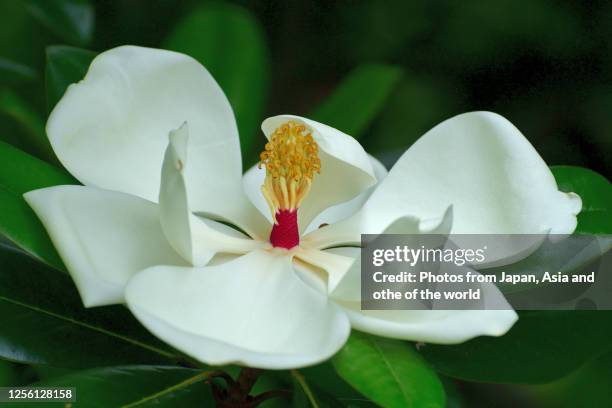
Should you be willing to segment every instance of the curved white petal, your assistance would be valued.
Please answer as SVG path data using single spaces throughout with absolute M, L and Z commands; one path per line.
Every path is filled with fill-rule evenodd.
M 509 330 L 518 319 L 518 315 L 512 309 L 504 310 L 424 310 L 420 311 L 400 310 L 375 310 L 361 311 L 359 303 L 342 304 L 349 318 L 354 329 L 381 336 L 421 342 L 443 344 L 452 344 L 461 343 L 476 337 L 484 335 L 491 336 L 502 336 Z
M 152 201 L 157 201 L 160 182 L 160 171 L 168 132 L 189 121 L 192 136 L 189 141 L 188 150 L 193 159 L 185 170 L 191 208 L 236 222 L 244 222 L 243 229 L 259 231 L 262 227 L 262 218 L 248 215 L 250 205 L 241 192 L 241 160 L 236 123 L 229 102 L 218 85 L 205 68 L 189 56 L 169 51 L 130 46 L 122 46 L 102 53 L 95 58 L 83 80 L 70 86 L 50 115 L 46 130 L 55 152 L 66 168 L 84 184 L 133 194 Z
M 270 212 L 270 208 L 266 202 L 261 190 L 262 185 L 263 187 L 266 171 L 264 168 L 259 168 L 258 165 L 254 165 L 244 173 L 242 180 L 243 189 L 247 197 L 250 201 L 265 218 L 271 223 L 273 222 L 272 217 Z
M 170 132 L 168 146 L 166 151 L 162 168 L 162 176 L 159 200 L 161 226 L 169 242 L 176 251 L 194 266 L 204 266 L 217 252 L 240 254 L 259 248 L 266 244 L 262 241 L 257 241 L 244 236 L 229 235 L 219 230 L 215 225 L 223 225 L 210 220 L 204 220 L 193 215 L 189 208 L 184 170 L 188 163 L 188 124 L 184 123 L 178 130 Z
M 328 225 L 336 223 L 351 216 L 361 209 L 363 205 L 376 188 L 376 184 L 349 201 L 335 205 L 324 210 L 317 215 L 306 229 L 304 234 L 306 234 L 318 228 L 322 225 Z M 389 173 L 382 163 L 374 157 L 368 154 L 373 168 L 377 183 L 380 183 L 386 176 Z
M 372 186 L 349 201 L 334 205 L 325 209 L 314 218 L 310 225 L 305 228 L 304 233 L 308 233 L 317 228 L 323 224 L 331 224 L 349 217 L 359 210 L 374 190 L 376 186 Z M 263 185 L 265 177 L 265 169 L 258 168 L 258 165 L 254 165 L 243 175 L 243 187 L 246 195 L 256 208 L 272 223 L 272 220 L 269 208 L 261 192 L 261 186 Z M 378 184 L 388 173 L 383 164 L 373 156 L 368 155 Z
M 321 173 L 315 175 L 310 193 L 302 203 L 299 212 L 299 223 L 302 231 L 307 227 L 317 214 L 330 206 L 350 200 L 374 184 L 376 179 L 370 159 L 359 143 L 354 138 L 329 126 L 301 117 L 290 115 L 280 115 L 265 119 L 262 124 L 262 129 L 267 138 L 280 126 L 290 120 L 303 123 L 312 130 L 313 137 L 319 147 L 319 157 L 321 161 Z
M 134 274 L 145 268 L 155 265 L 186 265 L 185 261 L 168 245 L 160 226 L 158 206 L 143 199 L 121 193 L 80 186 L 59 186 L 26 192 L 24 198 L 40 218 L 76 284 L 82 299 L 86 307 L 105 305 L 123 302 L 125 285 Z
M 141 272 L 131 280 L 126 290 L 127 304 L 136 317 L 153 333 L 171 345 L 201 361 L 213 365 L 236 364 L 262 368 L 279 369 L 295 368 L 318 363 L 332 356 L 345 343 L 351 328 L 345 315 L 323 295 L 303 283 L 291 269 L 291 257 L 265 251 L 256 251 L 221 265 L 199 268 L 182 268 L 154 267 Z
M 361 234 L 448 234 L 453 226 L 453 207 L 448 207 L 441 216 L 429 219 L 422 220 L 410 215 L 404 215 L 394 219 L 381 219 L 377 213 L 362 209 L 350 217 L 337 223 L 325 226 L 315 230 L 303 237 L 301 245 L 311 248 L 328 248 L 340 246 L 361 246 Z
M 428 132 L 405 152 L 364 205 L 363 210 L 383 224 L 407 214 L 426 219 L 439 216 L 451 204 L 454 211 L 453 233 L 500 234 L 528 234 L 547 233 L 564 234 L 573 232 L 576 225 L 576 215 L 581 209 L 581 200 L 576 194 L 559 192 L 552 173 L 533 147 L 515 126 L 501 116 L 490 112 L 471 112 L 454 117 L 443 122 Z
M 388 337 L 416 341 L 444 344 L 459 343 L 481 335 L 499 336 L 505 334 L 516 321 L 518 317 L 494 284 L 484 284 L 482 297 L 493 310 L 361 310 L 361 300 L 360 249 L 344 247 L 331 249 L 326 251 L 336 254 L 355 258 L 355 262 L 330 297 L 335 300 L 342 306 L 349 317 L 353 328 L 373 334 Z

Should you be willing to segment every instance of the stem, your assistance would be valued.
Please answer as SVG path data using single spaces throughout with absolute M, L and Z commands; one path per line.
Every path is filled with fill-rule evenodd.
M 229 397 L 237 402 L 246 402 L 249 396 L 251 390 L 258 378 L 262 371 L 261 369 L 243 368 L 240 373 L 233 387 L 230 388 L 229 393 Z
M 223 389 L 213 384 L 213 394 L 218 408 L 254 408 L 264 400 L 260 398 L 255 398 L 250 395 L 251 390 L 255 384 L 262 371 L 261 369 L 248 368 L 244 367 L 241 371 L 236 380 L 226 379 L 227 389 Z

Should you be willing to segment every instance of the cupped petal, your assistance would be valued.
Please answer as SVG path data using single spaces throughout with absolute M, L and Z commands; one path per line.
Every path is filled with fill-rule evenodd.
M 331 224 L 349 217 L 359 210 L 374 190 L 376 186 L 372 186 L 349 201 L 334 205 L 324 210 L 316 216 L 304 230 L 305 235 L 323 224 Z M 269 207 L 264 197 L 261 192 L 261 186 L 263 185 L 265 177 L 265 169 L 257 167 L 259 165 L 254 165 L 243 175 L 243 186 L 245 193 L 254 206 L 272 223 L 272 219 Z M 368 155 L 378 184 L 384 178 L 388 172 L 382 163 L 373 156 Z
M 363 205 L 376 188 L 376 184 L 349 201 L 335 205 L 325 209 L 317 215 L 306 229 L 304 233 L 306 234 L 313 231 L 321 226 L 333 224 L 348 218 L 360 210 Z M 377 184 L 381 182 L 386 176 L 388 172 L 384 165 L 374 157 L 368 154 L 372 165 L 376 179 Z
M 281 125 L 289 121 L 294 121 L 306 125 L 312 132 L 313 138 L 319 147 L 319 157 L 321 161 L 321 173 L 315 175 L 311 190 L 301 205 L 299 212 L 299 224 L 302 231 L 307 227 L 317 214 L 329 207 L 352 199 L 375 183 L 376 179 L 370 159 L 359 143 L 352 137 L 336 129 L 321 123 L 301 117 L 290 115 L 280 115 L 268 118 L 262 123 L 262 129 L 267 138 Z
M 581 210 L 581 200 L 576 194 L 559 192 L 552 173 L 533 147 L 514 125 L 501 116 L 490 112 L 472 112 L 456 116 L 443 122 L 428 132 L 406 151 L 364 205 L 363 210 L 383 224 L 407 214 L 426 219 L 439 216 L 451 204 L 454 210 L 453 234 L 532 234 L 545 233 L 564 234 L 573 232 L 576 226 L 576 214 Z
M 153 333 L 171 345 L 199 360 L 211 365 L 237 364 L 268 369 L 290 369 L 315 364 L 332 356 L 346 341 L 351 328 L 347 318 L 333 302 L 301 281 L 292 270 L 291 257 L 272 251 L 255 251 L 236 259 L 219 265 L 199 268 L 154 267 L 143 271 L 131 280 L 126 290 L 127 305 L 136 317 Z
M 237 129 L 231 106 L 218 84 L 204 67 L 191 57 L 175 52 L 132 46 L 122 46 L 102 53 L 95 58 L 83 80 L 70 86 L 50 115 L 46 130 L 54 150 L 65 167 L 84 184 L 136 195 L 154 202 L 158 199 L 161 168 L 168 132 L 185 122 L 189 123 L 192 136 L 189 141 L 188 150 L 193 159 L 185 170 L 191 209 L 236 222 L 239 218 L 248 228 L 257 229 L 262 218 L 255 214 L 251 219 L 250 205 L 241 192 L 241 159 Z
M 267 245 L 262 241 L 253 240 L 237 231 L 228 234 L 228 228 L 222 231 L 223 224 L 197 217 L 191 213 L 189 206 L 184 171 L 188 163 L 188 141 L 189 137 L 188 124 L 184 123 L 178 130 L 170 132 L 168 145 L 164 158 L 159 200 L 160 218 L 162 229 L 172 247 L 191 264 L 197 266 L 204 266 L 217 253 L 228 253 L 241 254 Z
M 143 199 L 122 193 L 81 186 L 58 186 L 27 192 L 24 197 L 43 223 L 74 281 L 86 307 L 98 306 L 124 302 L 124 286 L 134 274 L 145 268 L 156 265 L 188 265 L 173 249 L 166 240 L 160 226 L 158 206 Z

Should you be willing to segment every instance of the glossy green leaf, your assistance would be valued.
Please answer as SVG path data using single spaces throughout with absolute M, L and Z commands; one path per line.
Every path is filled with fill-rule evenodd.
M 0 57 L 0 85 L 14 85 L 33 81 L 37 79 L 38 75 L 36 71 L 30 67 L 5 58 Z
M 72 403 L 71 407 L 103 408 L 114 407 L 132 408 L 141 407 L 214 407 L 214 401 L 209 385 L 204 382 L 209 378 L 210 372 L 179 367 L 145 366 L 131 366 L 98 368 L 78 372 L 50 380 L 33 384 L 31 386 L 50 387 L 76 387 L 76 402 Z M 48 407 L 58 407 L 65 408 L 65 403 L 44 403 Z M 22 403 L 15 403 L 14 407 L 22 407 Z
M 578 224 L 576 232 L 582 233 L 601 234 L 612 234 L 612 186 L 608 180 L 603 176 L 589 169 L 573 166 L 552 166 L 551 168 L 560 190 L 568 192 L 575 192 L 581 197 L 583 206 L 578 218 Z
M 502 337 L 480 337 L 458 345 L 437 345 L 429 344 L 423 347 L 420 352 L 439 372 L 454 377 L 474 381 L 510 383 L 544 383 L 565 376 L 593 358 L 610 349 L 611 345 L 609 340 L 612 336 L 612 311 L 519 311 L 519 321 Z
M 303 376 L 307 384 L 315 391 L 315 395 L 333 395 L 336 401 L 348 407 L 373 408 L 379 406 L 365 397 L 352 387 L 343 379 L 339 376 L 330 361 L 318 365 L 301 369 L 299 371 Z
M 52 46 L 47 48 L 46 55 L 46 68 L 45 75 L 47 99 L 47 106 L 49 111 L 53 108 L 63 95 L 70 84 L 80 81 L 85 75 L 91 62 L 97 54 L 95 52 L 78 48 L 65 46 Z
M 0 113 L 8 116 L 18 124 L 26 137 L 25 144 L 31 152 L 37 156 L 46 160 L 52 161 L 56 160 L 50 144 L 46 136 L 44 120 L 26 101 L 13 91 L 8 90 L 4 90 L 0 92 Z
M 180 22 L 164 44 L 165 48 L 188 54 L 196 59 L 206 67 L 217 81 L 227 96 L 233 108 L 237 120 L 244 161 L 248 164 L 256 153 L 255 149 L 263 146 L 263 137 L 259 129 L 266 99 L 269 76 L 269 60 L 263 31 L 258 21 L 245 9 L 231 4 L 213 3 L 201 6 L 189 14 L 186 19 Z M 259 140 L 262 146 L 256 146 Z
M 0 232 L 16 244 L 32 255 L 61 270 L 65 269 L 56 251 L 38 218 L 24 200 L 22 195 L 29 191 L 54 185 L 77 184 L 76 180 L 62 170 L 29 155 L 7 144 L 0 142 Z
M 339 375 L 361 393 L 382 406 L 391 408 L 396 407 L 427 407 L 432 408 L 445 406 L 445 396 L 443 387 L 436 374 L 410 343 L 373 336 L 358 332 L 353 332 L 344 348 L 331 360 Z
M 58 272 L 18 251 L 0 245 L 0 313 L 2 324 L 0 330 L 0 357 L 11 360 L 28 363 L 80 368 L 126 364 L 177 364 L 177 357 L 164 344 L 149 334 L 123 306 L 117 306 L 89 309 L 85 309 L 70 277 Z
M 91 41 L 94 27 L 94 11 L 92 6 L 88 0 L 27 0 L 27 11 L 42 24 L 65 41 L 72 44 L 79 45 L 86 45 Z
M 394 66 L 378 64 L 360 66 L 354 70 L 342 81 L 338 87 L 311 115 L 313 119 L 334 127 L 358 139 L 382 110 L 402 75 L 402 70 Z
M 35 373 L 38 381 L 45 381 L 53 379 L 74 373 L 76 370 L 72 368 L 60 368 L 48 365 L 31 365 L 32 369 Z

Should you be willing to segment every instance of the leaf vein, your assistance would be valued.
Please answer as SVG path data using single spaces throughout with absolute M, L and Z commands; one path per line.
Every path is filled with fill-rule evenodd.
M 28 309 L 77 325 L 106 335 L 112 337 L 116 338 L 134 345 L 156 353 L 168 358 L 175 358 L 173 354 L 142 342 L 108 330 L 65 316 L 45 310 L 35 306 L 8 298 L 4 296 L 0 296 L 0 300 Z

